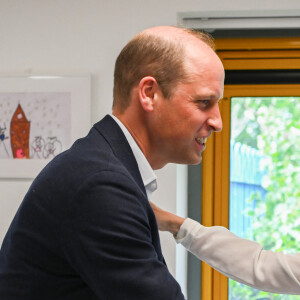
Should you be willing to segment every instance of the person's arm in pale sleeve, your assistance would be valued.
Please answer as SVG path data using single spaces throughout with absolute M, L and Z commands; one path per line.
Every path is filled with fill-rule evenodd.
M 191 219 L 185 219 L 172 214 L 152 205 L 158 221 L 159 226 L 161 230 L 169 231 L 174 235 L 176 242 L 181 244 L 189 251 L 201 260 L 207 263 L 221 273 L 234 280 L 264 291 L 288 294 L 300 294 L 300 253 L 294 254 L 285 254 L 281 252 L 265 251 L 260 244 L 237 236 L 224 227 L 218 226 L 206 227 Z

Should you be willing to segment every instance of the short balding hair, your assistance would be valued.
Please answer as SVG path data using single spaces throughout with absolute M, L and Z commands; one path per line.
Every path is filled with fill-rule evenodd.
M 184 42 L 180 40 L 174 40 L 167 37 L 156 36 L 156 35 L 143 32 L 135 37 L 123 48 L 118 57 L 115 64 L 113 98 L 113 108 L 117 108 L 119 112 L 123 112 L 129 106 L 131 99 L 131 90 L 139 83 L 141 79 L 147 76 L 151 76 L 155 78 L 160 87 L 164 97 L 168 99 L 172 96 L 172 91 L 178 83 L 186 81 L 188 77 L 184 67 L 185 47 Z M 214 45 L 213 38 L 207 33 L 200 31 L 188 29 L 181 29 L 183 33 L 189 34 L 201 40 L 214 50 Z

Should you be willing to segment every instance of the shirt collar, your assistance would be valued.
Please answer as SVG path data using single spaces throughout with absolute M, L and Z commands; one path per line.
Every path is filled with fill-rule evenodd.
M 123 132 L 131 148 L 138 165 L 141 176 L 145 187 L 148 198 L 149 199 L 154 191 L 157 189 L 157 178 L 154 172 L 146 158 L 141 150 L 128 130 L 124 125 L 116 116 L 112 115 L 111 115 Z

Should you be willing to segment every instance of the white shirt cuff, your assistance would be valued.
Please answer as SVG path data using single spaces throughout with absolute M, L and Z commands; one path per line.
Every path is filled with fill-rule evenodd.
M 190 244 L 192 241 L 192 234 L 194 230 L 199 230 L 199 227 L 204 227 L 196 221 L 189 218 L 186 218 L 179 230 L 176 237 L 175 236 L 176 243 L 184 244 L 185 248 L 186 246 L 190 246 Z

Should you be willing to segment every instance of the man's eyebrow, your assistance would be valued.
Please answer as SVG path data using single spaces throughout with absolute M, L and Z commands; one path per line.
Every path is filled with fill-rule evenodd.
M 219 98 L 215 95 L 211 94 L 213 95 L 195 95 L 193 98 L 196 100 L 194 101 L 201 100 L 218 100 L 222 98 L 223 97 Z

